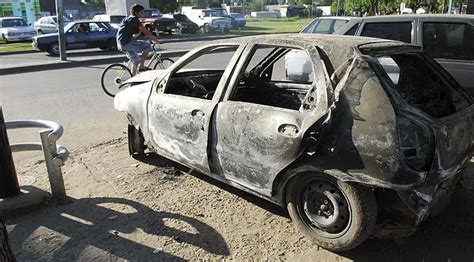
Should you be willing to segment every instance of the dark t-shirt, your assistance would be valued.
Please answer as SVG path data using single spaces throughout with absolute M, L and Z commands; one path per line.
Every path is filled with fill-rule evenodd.
M 132 41 L 133 37 L 133 34 L 135 34 L 139 32 L 140 21 L 139 21 L 138 17 L 134 16 L 128 16 L 122 20 L 117 33 L 117 38 L 118 42 L 122 45 L 124 45 Z

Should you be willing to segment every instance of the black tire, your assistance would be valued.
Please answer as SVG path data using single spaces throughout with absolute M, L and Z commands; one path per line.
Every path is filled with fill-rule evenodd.
M 144 144 L 144 138 L 142 132 L 134 126 L 132 125 L 128 125 L 128 142 L 129 154 L 132 155 L 136 155 L 143 156 L 146 147 Z
M 117 50 L 117 46 L 116 39 L 111 38 L 106 41 L 105 46 L 107 50 Z
M 208 25 L 210 24 L 204 24 L 203 29 L 203 33 L 209 33 L 211 30 L 210 26 Z
M 15 261 L 15 259 L 11 248 L 7 230 L 4 222 L 3 218 L 0 217 L 0 261 Z
M 105 68 L 101 76 L 101 83 L 103 91 L 109 96 L 113 97 L 120 91 L 123 86 L 123 82 L 127 80 L 132 77 L 132 73 L 125 65 L 121 64 L 113 64 Z
M 351 249 L 362 243 L 371 233 L 376 223 L 377 215 L 377 206 L 374 194 L 370 189 L 354 184 L 345 183 L 327 175 L 316 173 L 299 175 L 291 180 L 285 189 L 287 208 L 289 213 L 297 228 L 319 246 L 332 251 L 343 251 Z
M 159 69 L 166 69 L 170 67 L 174 62 L 172 59 L 168 58 L 161 58 L 161 60 L 158 60 L 155 64 L 153 68 L 154 70 Z
M 55 42 L 51 43 L 48 47 L 48 48 L 47 52 L 52 55 L 54 56 L 58 56 L 60 53 L 60 47 L 58 42 Z

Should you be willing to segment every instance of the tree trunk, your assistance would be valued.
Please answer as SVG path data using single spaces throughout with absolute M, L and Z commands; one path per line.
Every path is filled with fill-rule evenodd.
M 2 218 L 0 218 L 0 261 L 9 262 L 14 262 L 15 260 L 9 244 L 8 235 L 6 228 L 6 227 Z

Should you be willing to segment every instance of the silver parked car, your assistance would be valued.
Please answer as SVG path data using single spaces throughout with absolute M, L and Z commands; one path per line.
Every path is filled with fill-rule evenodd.
M 350 21 L 354 17 L 346 17 L 339 16 L 335 17 L 319 17 L 315 19 L 303 29 L 300 33 L 331 34 L 339 28 Z
M 37 20 L 34 24 L 34 28 L 35 32 L 39 35 L 43 34 L 54 33 L 58 31 L 58 23 L 57 16 L 46 16 Z M 63 17 L 64 25 L 65 27 L 68 23 L 72 22 L 72 20 L 64 16 Z
M 7 42 L 31 40 L 35 33 L 32 26 L 26 22 L 24 18 L 18 17 L 0 17 L 0 38 Z
M 420 46 L 425 52 L 433 57 L 439 63 L 464 87 L 474 96 L 474 15 L 400 15 L 354 18 L 334 32 L 334 34 L 364 36 L 396 40 L 405 42 Z
M 290 34 L 247 37 L 211 43 L 192 50 L 167 69 L 144 72 L 126 81 L 127 88 L 117 94 L 114 101 L 115 108 L 126 114 L 129 123 L 128 130 L 129 154 L 144 154 L 146 148 L 230 185 L 286 207 L 297 228 L 317 244 L 330 250 L 347 250 L 361 244 L 370 234 L 404 236 L 412 233 L 421 222 L 436 214 L 447 204 L 460 183 L 465 168 L 471 158 L 471 134 L 474 110 L 472 98 L 432 59 L 415 46 L 400 42 L 380 39 L 327 35 Z M 285 74 L 285 54 L 298 51 L 306 63 L 291 75 Z M 381 64 L 381 60 L 392 60 L 400 66 L 399 80 L 394 83 Z

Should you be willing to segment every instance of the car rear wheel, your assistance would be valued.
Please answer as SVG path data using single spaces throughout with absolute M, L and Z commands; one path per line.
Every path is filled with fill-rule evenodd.
M 134 126 L 132 125 L 128 125 L 128 142 L 129 154 L 132 155 L 137 155 L 141 156 L 144 155 L 145 146 L 144 143 L 144 138 L 142 132 Z
M 117 44 L 115 39 L 108 39 L 105 44 L 107 50 L 117 50 Z
M 60 54 L 60 50 L 59 43 L 57 42 L 53 42 L 55 43 L 51 43 L 48 48 L 48 53 L 50 53 L 52 55 L 56 56 Z
M 286 188 L 286 200 L 288 211 L 297 228 L 319 246 L 332 251 L 342 251 L 351 249 L 362 243 L 371 233 L 375 225 L 377 216 L 377 207 L 375 197 L 370 189 L 358 185 L 345 183 L 325 174 L 312 173 L 298 176 L 292 179 Z
M 172 59 L 168 58 L 161 58 L 161 59 L 157 61 L 153 68 L 154 70 L 161 69 L 166 69 L 170 67 L 174 62 Z

